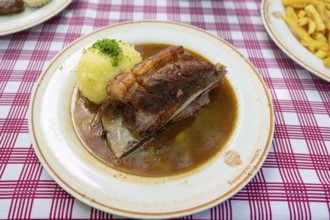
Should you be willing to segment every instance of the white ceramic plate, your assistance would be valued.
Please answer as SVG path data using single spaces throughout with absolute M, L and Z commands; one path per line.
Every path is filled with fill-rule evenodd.
M 29 120 L 29 128 L 35 150 L 44 167 L 55 180 L 60 185 L 69 193 L 78 199 L 89 205 L 104 211 L 124 216 L 140 218 L 166 218 L 187 215 L 207 209 L 231 197 L 250 181 L 261 166 L 268 152 L 273 132 L 273 108 L 266 87 L 257 71 L 238 51 L 226 42 L 198 28 L 177 23 L 150 21 L 122 23 L 104 28 L 77 40 L 62 51 L 50 64 L 40 77 L 31 98 Z M 84 48 L 97 40 L 105 37 L 119 39 L 131 44 L 148 43 L 163 43 L 181 45 L 198 52 L 213 62 L 220 62 L 226 65 L 229 72 L 227 76 L 234 88 L 239 104 L 239 114 L 235 131 L 227 144 L 221 152 L 202 166 L 187 173 L 169 177 L 161 177 L 153 178 L 134 176 L 112 169 L 101 162 L 89 153 L 81 143 L 76 135 L 72 124 L 70 111 L 71 99 L 76 82 L 74 70 Z M 224 162 L 227 154 L 239 156 L 243 164 L 231 166 Z
M 298 39 L 296 38 L 287 25 L 281 17 L 285 15 L 285 9 L 280 0 L 263 0 L 261 4 L 261 13 L 263 22 L 267 32 L 280 49 L 285 53 L 292 59 L 301 66 L 317 76 L 325 80 L 330 82 L 330 68 L 324 67 L 322 60 L 318 58 L 304 47 L 300 43 Z
M 14 33 L 30 28 L 39 24 L 51 18 L 60 12 L 70 4 L 73 0 L 53 0 L 44 6 L 39 8 L 30 8 L 26 6 L 24 12 L 14 14 L 10 15 L 6 15 L 0 16 L 0 36 Z

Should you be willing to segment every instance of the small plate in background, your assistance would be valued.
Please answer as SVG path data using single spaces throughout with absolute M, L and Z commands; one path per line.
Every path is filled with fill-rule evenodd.
M 271 38 L 279 48 L 293 60 L 298 64 L 315 75 L 329 82 L 330 82 L 330 68 L 324 66 L 322 60 L 317 57 L 302 45 L 299 41 L 294 35 L 288 26 L 282 18 L 285 14 L 285 9 L 280 0 L 263 0 L 261 4 L 261 13 L 263 22 L 267 32 Z
M 25 6 L 25 11 L 9 15 L 0 15 L 0 36 L 14 33 L 30 28 L 39 24 L 51 18 L 60 12 L 68 6 L 73 0 L 53 0 L 44 6 L 39 8 L 32 8 Z

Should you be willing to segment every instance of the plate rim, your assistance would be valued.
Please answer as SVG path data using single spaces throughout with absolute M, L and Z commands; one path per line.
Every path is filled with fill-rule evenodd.
M 260 8 L 261 18 L 262 16 L 262 21 L 268 35 L 273 41 L 281 50 L 283 52 L 291 59 L 300 66 L 308 71 L 313 74 L 326 81 L 330 82 L 330 71 L 329 69 L 329 74 L 325 74 L 325 73 L 319 71 L 303 61 L 297 56 L 288 49 L 282 42 L 281 38 L 274 34 L 273 29 L 270 25 L 267 19 L 267 16 L 270 12 L 267 10 L 270 3 L 270 0 L 262 0 Z M 298 44 L 303 48 L 304 48 L 300 43 Z M 291 31 L 289 32 L 293 35 Z
M 31 96 L 29 105 L 28 122 L 30 135 L 32 138 L 33 147 L 37 155 L 43 166 L 54 180 L 58 184 L 71 195 L 88 205 L 106 212 L 122 216 L 137 218 L 142 217 L 152 219 L 162 217 L 170 218 L 183 216 L 199 212 L 207 209 L 227 200 L 234 195 L 247 184 L 249 183 L 259 170 L 267 157 L 273 137 L 274 129 L 274 109 L 270 94 L 264 81 L 261 76 L 251 62 L 240 53 L 236 48 L 226 41 L 217 36 L 197 27 L 182 23 L 171 21 L 145 20 L 138 21 L 129 21 L 112 24 L 96 30 L 77 39 L 64 48 L 61 52 L 57 54 L 43 71 L 39 77 L 33 89 Z M 269 110 L 269 129 L 266 142 L 258 162 L 256 162 L 255 168 L 243 178 L 239 182 L 236 186 L 221 196 L 215 199 L 194 207 L 178 211 L 165 212 L 159 213 L 153 213 L 130 211 L 124 209 L 120 209 L 107 204 L 104 204 L 86 196 L 78 190 L 72 187 L 65 181 L 59 175 L 49 164 L 45 158 L 39 145 L 37 140 L 33 123 L 33 112 L 35 97 L 42 80 L 44 76 L 48 71 L 52 64 L 67 50 L 73 46 L 79 41 L 87 37 L 96 33 L 112 27 L 120 26 L 135 23 L 157 23 L 178 25 L 187 28 L 193 29 L 208 35 L 223 43 L 236 53 L 250 66 L 261 85 L 268 102 Z
M 57 8 L 51 10 L 50 13 L 47 13 L 43 16 L 41 18 L 39 17 L 36 18 L 31 21 L 29 21 L 25 23 L 18 23 L 17 25 L 9 26 L 5 26 L 5 28 L 0 28 L 0 36 L 3 36 L 16 33 L 21 31 L 26 30 L 33 27 L 38 25 L 50 19 L 55 16 L 66 8 L 70 4 L 71 4 L 73 0 L 60 0 Z M 39 9 L 35 9 L 38 10 L 43 9 L 41 8 Z

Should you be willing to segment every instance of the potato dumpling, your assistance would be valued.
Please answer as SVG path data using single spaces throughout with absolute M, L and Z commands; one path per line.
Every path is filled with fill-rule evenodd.
M 83 54 L 79 61 L 77 68 L 77 76 L 78 86 L 83 96 L 84 96 L 90 101 L 96 104 L 101 104 L 107 100 L 107 96 L 106 87 L 109 81 L 122 72 L 131 70 L 134 66 L 136 64 L 142 61 L 140 53 L 135 50 L 133 46 L 127 44 L 121 41 L 113 39 L 103 39 L 96 42 L 82 53 Z

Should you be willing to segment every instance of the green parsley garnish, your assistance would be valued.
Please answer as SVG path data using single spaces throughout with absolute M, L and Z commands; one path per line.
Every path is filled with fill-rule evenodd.
M 101 39 L 103 40 L 99 40 L 93 44 L 90 48 L 95 49 L 96 49 L 102 54 L 108 56 L 112 58 L 112 66 L 118 66 L 120 61 L 122 57 L 122 50 L 115 39 Z

